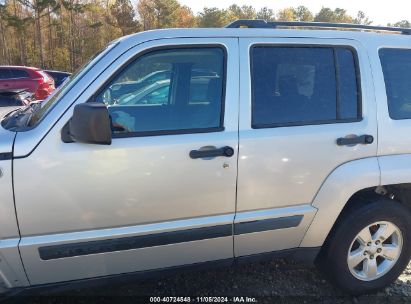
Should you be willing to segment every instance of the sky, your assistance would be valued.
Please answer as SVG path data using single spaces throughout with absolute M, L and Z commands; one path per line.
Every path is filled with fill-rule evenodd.
M 236 4 L 240 6 L 245 5 L 253 5 L 257 10 L 266 6 L 277 11 L 286 7 L 296 7 L 302 5 L 307 6 L 315 15 L 323 6 L 332 8 L 330 9 L 341 8 L 346 9 L 350 15 L 356 16 L 357 12 L 361 10 L 373 21 L 372 25 L 385 25 L 388 23 L 394 23 L 398 21 L 411 19 L 411 0 L 392 0 L 388 1 L 376 0 L 319 0 L 274 0 L 270 1 L 264 0 L 194 0 L 179 0 L 179 2 L 190 7 L 194 13 L 197 13 L 205 7 L 211 7 L 226 8 L 232 4 Z

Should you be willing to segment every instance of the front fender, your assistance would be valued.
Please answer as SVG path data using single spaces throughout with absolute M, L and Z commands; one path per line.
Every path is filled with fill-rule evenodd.
M 13 192 L 12 159 L 13 144 L 15 133 L 4 129 L 0 125 L 0 214 L 0 293 L 4 292 L 6 288 L 25 286 L 29 284 L 24 271 L 18 248 L 18 244 L 20 240 L 20 236 L 16 217 Z
M 313 201 L 312 206 L 318 209 L 318 210 L 300 245 L 302 247 L 313 247 L 322 246 L 327 236 L 345 205 L 353 194 L 363 189 L 380 185 L 380 169 L 377 157 L 372 157 L 351 161 L 343 164 L 336 168 L 327 178 L 320 188 Z

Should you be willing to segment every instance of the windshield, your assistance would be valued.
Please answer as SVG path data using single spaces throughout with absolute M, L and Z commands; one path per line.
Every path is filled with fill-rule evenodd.
M 98 53 L 88 62 L 75 72 L 72 76 L 67 78 L 63 84 L 58 88 L 46 99 L 41 103 L 41 108 L 33 114 L 28 124 L 29 127 L 35 126 L 38 122 L 42 120 L 58 102 L 86 73 L 89 70 L 103 57 L 107 54 L 109 50 L 113 48 L 117 43 L 115 42 L 110 44 L 104 49 Z

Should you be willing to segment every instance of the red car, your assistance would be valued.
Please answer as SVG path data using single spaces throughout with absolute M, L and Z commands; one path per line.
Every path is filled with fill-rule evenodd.
M 38 100 L 42 100 L 49 96 L 55 89 L 55 86 L 53 78 L 43 71 L 39 69 L 30 67 L 14 66 L 0 66 L 0 90 L 9 89 L 13 90 L 18 89 L 23 89 L 29 92 L 34 94 L 34 98 Z

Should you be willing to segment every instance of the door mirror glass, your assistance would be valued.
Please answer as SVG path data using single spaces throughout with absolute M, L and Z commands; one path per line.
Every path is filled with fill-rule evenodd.
M 73 115 L 69 123 L 69 129 L 68 131 L 72 140 L 76 142 L 95 144 L 110 145 L 111 143 L 111 125 L 107 107 L 101 103 L 90 102 L 76 105 L 74 109 Z

